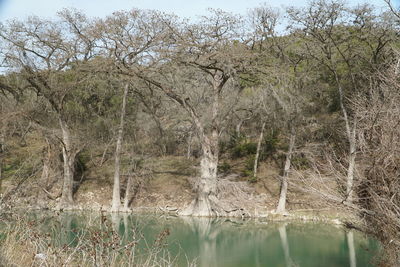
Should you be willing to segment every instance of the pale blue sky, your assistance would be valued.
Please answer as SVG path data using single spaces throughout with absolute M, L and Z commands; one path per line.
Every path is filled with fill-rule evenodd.
M 30 15 L 36 15 L 44 17 L 52 17 L 56 12 L 65 7 L 73 7 L 85 12 L 89 16 L 103 17 L 117 10 L 128 10 L 134 7 L 144 9 L 156 9 L 186 17 L 194 17 L 206 13 L 206 8 L 211 7 L 218 8 L 235 13 L 245 14 L 248 8 L 259 6 L 263 2 L 274 7 L 289 6 L 293 5 L 298 6 L 303 6 L 309 1 L 305 0 L 213 0 L 118 0 L 0 0 L 0 20 L 3 21 L 7 19 L 14 18 L 22 19 Z M 352 5 L 367 2 L 382 7 L 384 4 L 384 0 L 351 0 L 346 1 Z M 393 1 L 398 4 L 400 0 Z

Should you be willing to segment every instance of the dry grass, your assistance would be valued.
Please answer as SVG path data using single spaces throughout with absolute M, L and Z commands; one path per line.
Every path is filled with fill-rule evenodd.
M 102 224 L 98 227 L 87 227 L 78 231 L 71 230 L 75 235 L 74 239 L 69 244 L 61 243 L 54 238 L 49 231 L 44 231 L 40 229 L 40 222 L 28 220 L 26 217 L 15 214 L 0 214 L 0 216 L 2 226 L 0 232 L 0 266 L 78 266 L 170 266 L 174 265 L 174 258 L 173 260 L 165 247 L 165 240 L 169 233 L 168 231 L 162 231 L 154 244 L 148 246 L 145 253 L 139 256 L 137 244 L 142 237 L 140 233 L 134 234 L 135 239 L 128 241 L 121 236 L 113 229 L 112 224 L 105 216 L 102 216 Z

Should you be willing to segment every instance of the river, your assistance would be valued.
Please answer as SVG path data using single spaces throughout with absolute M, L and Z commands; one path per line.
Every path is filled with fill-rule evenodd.
M 325 267 L 342 266 L 359 267 L 374 266 L 374 257 L 378 254 L 379 248 L 378 242 L 357 231 L 344 229 L 340 226 L 321 223 L 288 222 L 279 223 L 258 219 L 243 220 L 239 219 L 229 219 L 185 218 L 162 215 L 134 214 L 117 214 L 105 215 L 86 213 L 70 213 L 65 212 L 58 215 L 43 213 L 33 213 L 29 215 L 30 219 L 39 222 L 40 230 L 50 233 L 55 246 L 76 246 L 79 233 L 92 227 L 98 227 L 104 223 L 109 225 L 120 239 L 127 244 L 133 241 L 137 241 L 138 253 L 144 255 L 153 251 L 155 246 L 161 247 L 163 251 L 162 256 L 167 258 L 175 266 L 233 267 L 238 266 L 286 266 Z

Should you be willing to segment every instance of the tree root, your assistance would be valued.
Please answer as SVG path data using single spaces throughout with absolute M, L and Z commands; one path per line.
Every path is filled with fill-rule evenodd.
M 249 199 L 252 199 L 252 190 L 248 187 L 246 183 L 232 181 L 228 179 L 222 179 L 217 182 L 218 195 L 212 194 L 206 194 L 199 192 L 194 200 L 184 209 L 177 214 L 184 216 L 211 217 L 251 217 L 250 213 L 245 208 L 242 204 L 249 202 Z

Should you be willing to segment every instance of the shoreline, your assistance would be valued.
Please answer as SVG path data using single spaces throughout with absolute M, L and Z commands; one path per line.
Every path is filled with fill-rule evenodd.
M 348 213 L 341 211 L 337 211 L 336 216 L 332 216 L 332 210 L 325 209 L 321 210 L 313 209 L 305 209 L 293 210 L 285 214 L 278 214 L 271 211 L 261 214 L 249 214 L 249 216 L 217 216 L 205 217 L 181 215 L 175 211 L 167 211 L 163 210 L 159 207 L 137 207 L 126 211 L 112 212 L 108 209 L 100 209 L 76 207 L 68 209 L 63 209 L 61 210 L 53 208 L 29 207 L 13 207 L 13 210 L 8 210 L 0 209 L 0 213 L 5 212 L 9 212 L 13 213 L 23 211 L 27 211 L 50 212 L 59 214 L 64 212 L 81 213 L 95 213 L 111 215 L 114 214 L 126 214 L 130 215 L 134 214 L 157 215 L 166 215 L 181 218 L 197 218 L 220 219 L 230 219 L 253 220 L 262 220 L 266 222 L 293 222 L 316 223 L 323 223 L 340 226 L 347 227 L 349 224 L 355 226 L 359 225 L 360 218 Z

